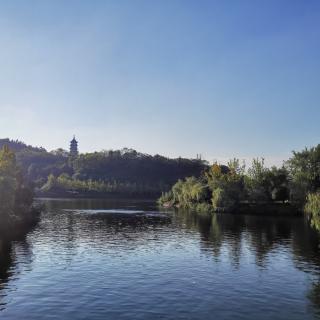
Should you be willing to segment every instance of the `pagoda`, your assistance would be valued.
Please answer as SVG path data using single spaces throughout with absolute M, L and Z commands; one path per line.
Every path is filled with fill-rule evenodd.
M 75 138 L 75 136 L 73 136 L 73 138 L 70 143 L 70 155 L 72 158 L 76 158 L 78 155 L 79 154 L 78 149 L 78 142 Z

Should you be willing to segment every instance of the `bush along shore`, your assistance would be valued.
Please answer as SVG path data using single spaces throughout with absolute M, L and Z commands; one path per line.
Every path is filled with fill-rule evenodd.
M 14 153 L 5 145 L 0 151 L 0 234 L 1 240 L 17 238 L 24 235 L 38 220 L 42 208 L 33 206 L 33 189 L 26 184 L 20 170 L 16 163 L 16 158 Z
M 251 165 L 247 170 L 245 164 L 236 159 L 231 160 L 227 165 L 214 164 L 202 173 L 201 178 L 189 177 L 183 180 L 178 180 L 169 192 L 165 192 L 158 200 L 160 206 L 168 208 L 185 208 L 207 212 L 228 212 L 262 214 L 274 214 L 278 215 L 287 214 L 298 214 L 307 213 L 313 225 L 320 229 L 320 145 L 309 149 L 307 148 L 300 152 L 294 152 L 291 158 L 283 164 L 281 168 L 274 167 L 270 168 L 266 167 L 263 159 L 254 159 Z

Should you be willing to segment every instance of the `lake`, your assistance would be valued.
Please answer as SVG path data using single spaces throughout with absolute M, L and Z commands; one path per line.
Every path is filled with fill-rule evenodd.
M 191 212 L 160 211 L 153 202 L 132 200 L 58 200 L 42 199 L 48 209 L 42 214 L 40 223 L 23 239 L 9 243 L 0 242 L 0 319 L 193 319 L 320 319 L 320 271 L 319 236 L 302 217 L 275 217 L 221 214 L 212 216 L 197 215 Z

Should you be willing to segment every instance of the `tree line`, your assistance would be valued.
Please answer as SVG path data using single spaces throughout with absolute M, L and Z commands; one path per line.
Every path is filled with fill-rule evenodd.
M 91 193 L 93 195 L 104 195 L 110 193 L 127 194 L 158 197 L 162 191 L 169 190 L 176 181 L 187 176 L 199 176 L 207 166 L 207 162 L 197 159 L 180 158 L 172 159 L 158 155 L 150 155 L 126 148 L 119 150 L 110 150 L 81 154 L 76 159 L 70 159 L 69 154 L 66 150 L 60 149 L 49 152 L 42 148 L 36 148 L 17 141 L 2 139 L 0 143 L 0 147 L 5 144 L 16 151 L 17 162 L 21 167 L 23 173 L 27 180 L 34 185 L 37 193 L 55 195 Z

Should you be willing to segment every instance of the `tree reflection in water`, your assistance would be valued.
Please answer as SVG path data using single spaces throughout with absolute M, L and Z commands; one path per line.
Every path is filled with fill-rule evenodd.
M 12 240 L 0 240 L 0 311 L 4 309 L 6 305 L 6 293 L 3 292 L 9 282 L 13 279 L 19 276 L 19 273 L 31 271 L 30 270 L 32 259 L 32 252 L 28 243 L 24 237 L 23 237 L 14 241 Z
M 249 215 L 219 214 L 199 214 L 191 211 L 179 210 L 176 214 L 177 219 L 188 228 L 199 232 L 202 250 L 206 253 L 210 252 L 217 260 L 221 255 L 223 249 L 228 251 L 230 262 L 235 268 L 239 268 L 244 246 L 248 248 L 250 252 L 254 254 L 256 265 L 261 268 L 267 268 L 269 259 L 272 259 L 271 251 L 279 249 L 290 250 L 296 268 L 305 272 L 310 273 L 314 281 L 312 287 L 307 295 L 313 307 L 317 309 L 317 313 L 320 314 L 320 234 L 315 229 L 311 228 L 309 222 L 299 217 L 272 217 Z

